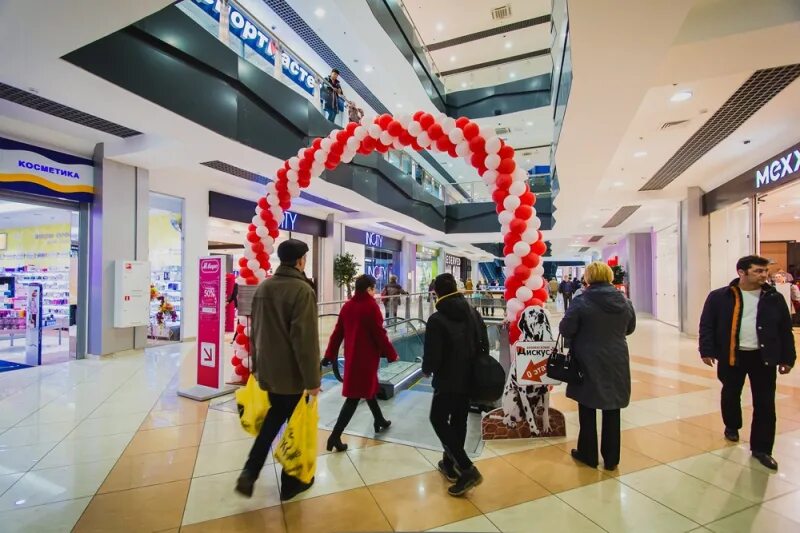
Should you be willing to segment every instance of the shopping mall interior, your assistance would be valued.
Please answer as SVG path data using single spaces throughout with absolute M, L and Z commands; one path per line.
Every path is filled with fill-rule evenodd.
M 800 372 L 791 372 L 800 325 L 800 6 L 797 0 L 182 0 L 47 2 L 5 0 L 0 9 L 0 202 L 0 532 L 183 531 L 349 532 L 353 531 L 800 532 Z M 235 490 L 254 443 L 239 395 L 257 390 L 254 321 L 281 321 L 257 310 L 253 294 L 279 276 L 279 246 L 292 238 L 306 245 L 305 275 L 317 299 L 315 320 L 293 331 L 325 352 L 359 274 L 373 276 L 380 318 L 398 361 L 379 360 L 376 401 L 392 427 L 379 431 L 367 406 L 360 406 L 341 437 L 348 450 L 330 449 L 349 373 L 344 350 L 321 368 L 321 387 L 309 425 L 306 454 L 316 458 L 311 488 L 287 498 L 285 442 L 297 431 L 280 430 L 250 498 Z M 434 279 L 451 273 L 459 293 L 486 324 L 487 351 L 505 377 L 503 397 L 469 404 L 464 451 L 483 479 L 456 498 L 447 492 L 467 477 L 462 466 L 446 480 L 441 434 L 433 429 L 431 404 L 444 387 L 427 369 L 438 305 Z M 579 460 L 572 451 L 586 446 L 587 403 L 575 401 L 577 387 L 534 375 L 559 348 L 559 329 L 595 327 L 581 355 L 598 357 L 612 319 L 591 293 L 604 287 L 635 311 L 635 332 L 620 336 L 624 380 L 601 385 L 626 399 L 621 410 L 603 406 L 602 453 L 607 459 L 606 417 L 618 412 L 619 464 Z M 753 349 L 776 382 L 770 390 L 752 368 L 741 395 L 742 421 L 732 419 L 720 389 Z M 766 258 L 753 305 L 736 261 L 751 254 Z M 710 319 L 716 288 L 734 320 Z M 714 335 L 726 338 L 725 353 L 709 353 L 702 345 Z M 778 334 L 781 354 L 765 353 Z M 591 277 L 601 266 L 609 280 Z M 715 370 L 701 356 L 717 358 Z

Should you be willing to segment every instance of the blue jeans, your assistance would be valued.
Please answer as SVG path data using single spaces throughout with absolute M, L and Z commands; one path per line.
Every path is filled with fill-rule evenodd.
M 331 122 L 335 122 L 336 116 L 339 112 L 335 109 L 329 108 L 324 108 L 324 113 L 327 119 Z

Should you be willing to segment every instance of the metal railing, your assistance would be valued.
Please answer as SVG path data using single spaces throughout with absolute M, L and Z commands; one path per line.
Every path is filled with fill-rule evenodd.
M 447 93 L 447 89 L 441 77 L 442 70 L 440 69 L 425 43 L 425 41 L 421 35 L 410 13 L 406 7 L 404 2 L 400 1 L 399 3 L 402 9 L 406 19 L 411 25 L 417 40 L 422 48 L 423 53 L 429 63 L 429 67 L 434 71 L 431 73 L 438 77 L 442 82 L 442 89 L 445 95 Z
M 448 184 L 445 188 L 445 204 L 449 205 L 469 203 L 489 202 L 493 201 L 489 188 L 483 181 L 477 180 L 468 182 L 458 182 L 458 186 L 462 188 L 467 194 L 466 198 L 457 193 L 454 185 Z M 552 192 L 536 192 L 533 187 L 537 186 L 537 189 L 542 190 L 537 185 L 545 182 L 545 177 L 550 174 L 544 174 L 540 175 L 530 175 L 531 188 L 538 198 L 545 198 L 551 196 Z

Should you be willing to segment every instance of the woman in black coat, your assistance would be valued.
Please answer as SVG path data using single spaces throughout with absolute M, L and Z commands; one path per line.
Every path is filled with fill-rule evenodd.
M 620 457 L 620 410 L 628 406 L 631 392 L 630 364 L 626 336 L 633 333 L 636 323 L 635 311 L 629 300 L 611 284 L 613 273 L 606 263 L 596 262 L 588 266 L 584 278 L 589 285 L 568 309 L 559 326 L 560 333 L 569 341 L 570 351 L 579 363 L 584 375 L 583 382 L 579 384 L 568 384 L 566 395 L 579 403 L 580 430 L 577 449 L 572 450 L 572 457 L 592 467 L 598 466 L 598 452 L 596 410 L 603 410 L 601 451 L 606 469 L 610 471 L 617 469 Z

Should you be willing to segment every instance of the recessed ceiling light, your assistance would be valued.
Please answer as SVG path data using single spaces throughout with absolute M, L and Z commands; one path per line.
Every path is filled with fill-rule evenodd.
M 684 90 L 676 93 L 671 96 L 670 101 L 673 102 L 682 102 L 691 99 L 693 95 L 692 91 L 688 90 Z
M 783 204 L 779 205 L 779 208 L 786 208 L 787 206 L 786 204 Z
M 800 215 L 795 215 L 793 218 L 797 220 L 800 220 Z
M 646 151 L 638 151 L 633 154 L 633 157 L 638 158 L 642 158 L 648 155 Z
M 510 78 L 514 78 L 516 77 L 516 73 L 515 72 L 511 72 L 509 75 Z
M 624 182 L 618 181 L 614 181 L 612 185 L 615 187 L 620 187 L 624 185 Z
M 466 82 L 462 82 L 461 85 L 462 88 L 466 88 L 467 87 L 467 83 Z
M 372 66 L 370 65 L 366 65 L 364 68 L 365 72 L 372 72 L 374 70 Z
M 456 56 L 454 55 L 452 56 L 450 56 L 450 62 L 455 62 L 456 60 Z
M 315 10 L 314 13 L 318 18 L 321 18 L 325 16 L 326 12 L 323 8 L 320 7 Z
M 403 108 L 403 104 L 401 103 L 397 103 L 396 106 L 398 108 Z
M 440 22 L 436 24 L 436 30 L 438 31 L 442 31 L 444 28 L 444 24 Z
M 533 126 L 533 122 L 532 121 L 528 121 L 527 123 L 526 121 L 526 125 L 530 127 L 531 126 Z
M 512 48 L 513 45 L 512 42 L 509 41 L 505 43 L 505 48 L 508 49 Z

